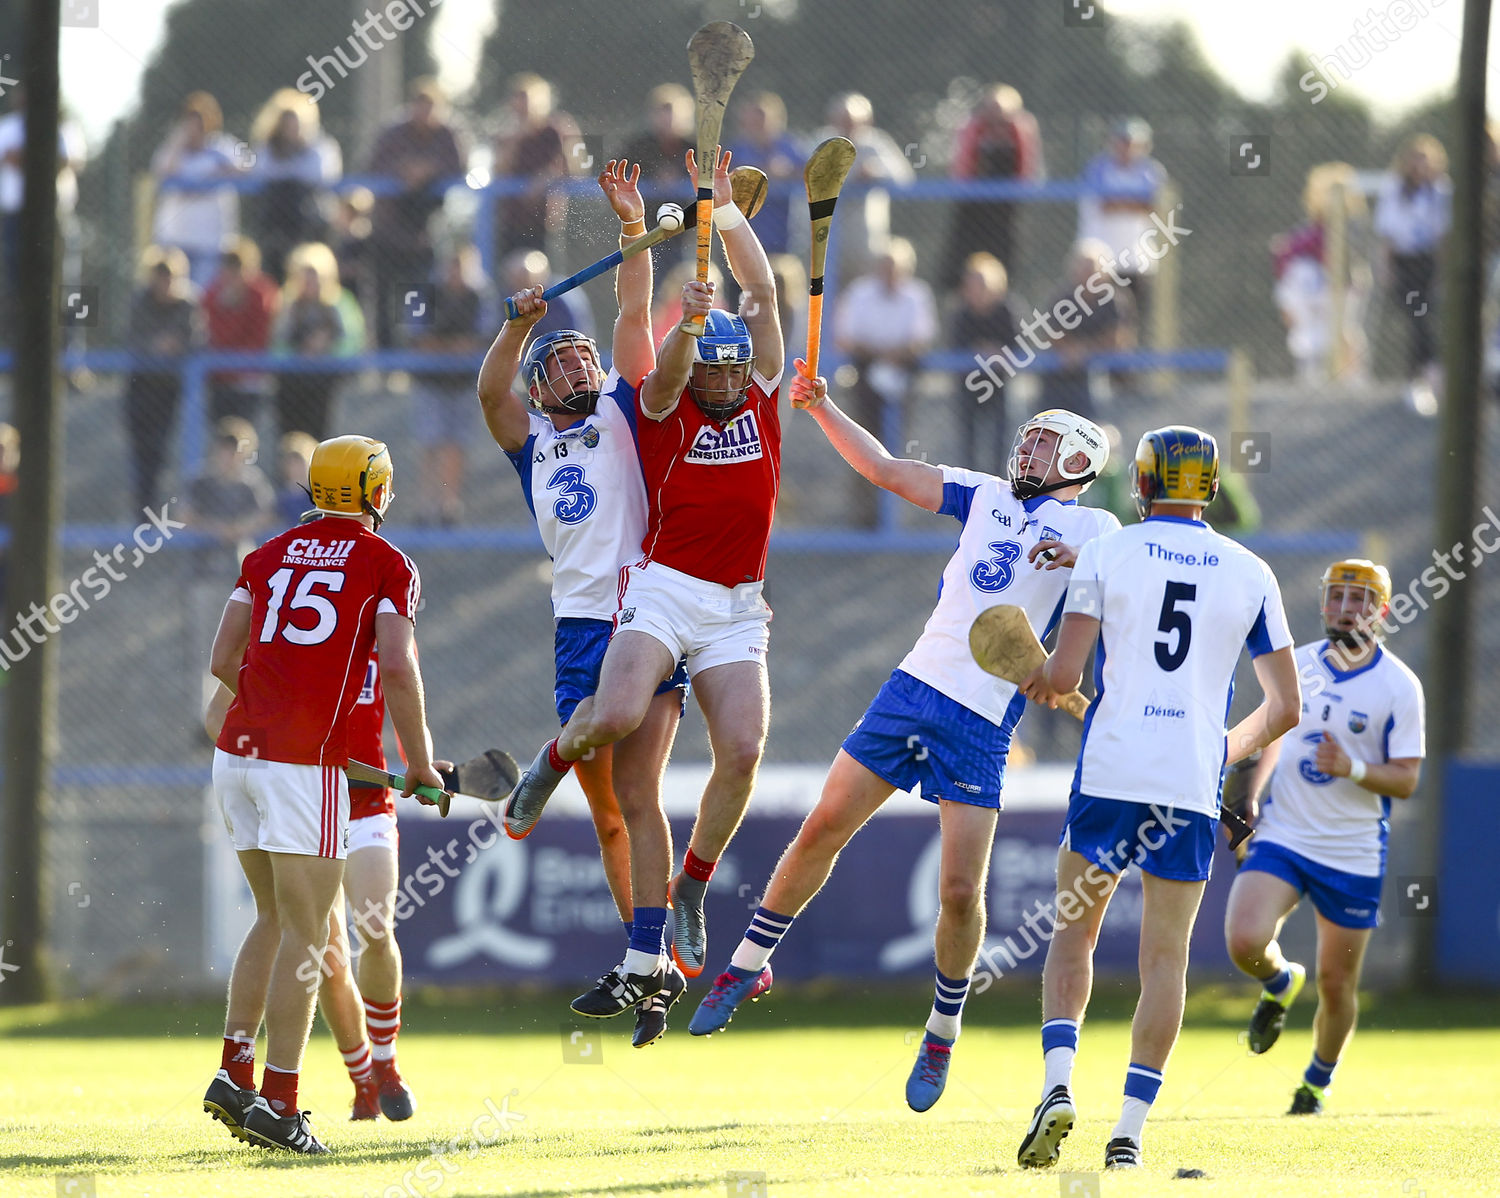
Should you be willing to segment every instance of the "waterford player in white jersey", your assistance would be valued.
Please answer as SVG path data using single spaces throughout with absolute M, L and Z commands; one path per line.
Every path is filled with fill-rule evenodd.
M 778 864 L 744 939 L 689 1024 L 692 1034 L 707 1035 L 726 1026 L 738 1004 L 766 992 L 772 983 L 769 957 L 793 921 L 824 884 L 840 851 L 893 792 L 920 784 L 922 797 L 938 806 L 941 837 L 940 911 L 935 936 L 936 996 L 905 1096 L 913 1110 L 927 1111 L 942 1094 L 985 922 L 985 887 L 1009 744 L 1025 703 L 1014 687 L 980 670 L 971 656 L 968 633 L 977 614 L 999 603 L 1021 606 L 1039 637 L 1046 635 L 1059 616 L 1068 574 L 1080 546 L 1120 526 L 1111 513 L 1075 502 L 1107 462 L 1108 440 L 1098 426 L 1066 410 L 1044 411 L 1019 427 L 1006 480 L 968 470 L 892 458 L 875 438 L 826 399 L 826 381 L 802 378 L 802 361 L 792 387 L 792 405 L 809 409 L 841 456 L 870 481 L 927 510 L 957 518 L 963 526 L 957 550 L 944 569 L 938 602 L 921 635 L 844 742 L 831 767 L 820 798 Z
M 525 402 L 512 388 L 526 336 L 547 310 L 539 286 L 515 295 L 519 316 L 507 322 L 486 357 L 477 385 L 488 429 L 514 465 L 554 569 L 552 596 L 555 622 L 556 710 L 562 724 L 594 693 L 617 610 L 622 568 L 638 559 L 647 521 L 647 498 L 636 444 L 637 388 L 656 363 L 650 318 L 652 284 L 650 256 L 642 253 L 622 263 L 617 272 L 618 317 L 613 331 L 612 370 L 603 377 L 595 342 L 574 330 L 558 330 L 534 341 L 520 370 L 528 392 Z M 657 688 L 641 726 L 627 738 L 579 763 L 578 777 L 592 813 L 610 888 L 629 937 L 633 907 L 629 847 L 620 801 L 658 805 L 661 779 L 683 708 L 687 674 L 680 668 Z M 622 248 L 645 233 L 644 206 L 637 188 L 639 167 L 611 160 L 598 179 L 622 223 Z M 633 1042 L 639 1048 L 662 1035 L 667 1011 L 686 987 L 678 973 L 660 999 L 641 1005 Z
M 1376 626 L 1385 616 L 1392 589 L 1386 567 L 1354 558 L 1331 564 L 1321 578 L 1320 605 L 1327 638 L 1296 649 L 1298 672 L 1304 687 L 1301 718 L 1295 730 L 1269 746 L 1251 777 L 1246 816 L 1256 820 L 1256 835 L 1232 889 L 1225 918 L 1228 953 L 1239 967 L 1264 985 L 1247 1038 L 1252 1052 L 1264 1053 L 1275 1043 L 1306 977 L 1303 965 L 1286 960 L 1277 941 L 1283 922 L 1306 895 L 1316 909 L 1318 1002 L 1314 1022 L 1314 1052 L 1288 1113 L 1319 1114 L 1336 1066 L 1356 1024 L 1358 984 L 1371 933 L 1377 923 L 1392 798 L 1408 799 L 1417 788 L 1425 740 L 1423 687 L 1410 669 L 1379 643 Z M 1270 780 L 1262 802 L 1255 798 Z
M 1181 1025 L 1188 943 L 1209 871 L 1215 839 L 1233 674 L 1242 647 L 1249 649 L 1266 699 L 1227 736 L 1228 756 L 1237 761 L 1286 731 L 1296 721 L 1299 686 L 1277 580 L 1262 560 L 1200 520 L 1218 485 L 1218 450 L 1213 438 L 1193 428 L 1169 427 L 1146 433 L 1137 448 L 1132 477 L 1141 522 L 1085 545 L 1075 565 L 1055 651 L 1021 686 L 1022 694 L 1051 706 L 1078 687 L 1087 657 L 1097 638 L 1095 696 L 1088 710 L 1058 860 L 1056 928 L 1044 965 L 1042 1040 L 1046 1071 L 1043 1094 L 1017 1156 L 1022 1166 L 1051 1166 L 1076 1117 L 1069 1083 L 1092 980 L 1092 957 L 1105 911 L 1124 868 L 1137 863 L 1143 874 L 1144 903 L 1140 931 L 1140 1000 L 1135 1012 L 1122 1115 L 1105 1150 L 1106 1168 L 1138 1167 L 1144 1123 Z

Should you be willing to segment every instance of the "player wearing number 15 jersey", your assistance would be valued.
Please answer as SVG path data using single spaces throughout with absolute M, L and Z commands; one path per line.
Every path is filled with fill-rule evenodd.
M 963 525 L 957 549 L 944 570 L 937 605 L 915 645 L 886 682 L 833 760 L 819 800 L 773 871 L 768 887 L 738 949 L 693 1017 L 689 1030 L 701 1036 L 723 1029 L 739 1005 L 771 988 L 770 956 L 788 929 L 825 882 L 840 851 L 892 793 L 920 784 L 922 798 L 938 807 L 941 837 L 940 906 L 935 938 L 936 994 L 905 1096 L 912 1109 L 925 1112 L 942 1095 L 984 927 L 984 895 L 1010 740 L 1025 703 L 1014 687 L 980 670 L 970 652 L 968 634 L 977 614 L 1000 603 L 1020 606 L 1039 637 L 1057 621 L 1070 566 L 1078 547 L 1120 526 L 1111 513 L 1075 502 L 1107 462 L 1108 442 L 1099 426 L 1070 412 L 1049 409 L 1018 429 L 1007 481 L 977 472 L 892 458 L 875 438 L 826 399 L 826 382 L 804 378 L 801 361 L 791 389 L 793 406 L 809 408 L 837 451 L 867 479 L 929 511 L 954 517 Z
M 238 954 L 230 984 L 222 1067 L 205 1097 L 205 1108 L 242 1140 L 307 1154 L 326 1152 L 297 1108 L 298 1076 L 312 1017 L 315 992 L 305 985 L 303 966 L 321 955 L 329 933 L 329 916 L 343 873 L 350 799 L 342 770 L 348 759 L 348 721 L 361 692 L 372 650 L 379 648 L 386 702 L 408 757 L 408 795 L 418 783 L 443 787 L 434 765 L 413 635 L 421 585 L 413 563 L 376 533 L 392 497 L 392 461 L 384 443 L 347 435 L 320 443 L 309 467 L 309 491 L 322 517 L 278 535 L 247 556 L 214 640 L 210 668 L 234 696 L 217 741 L 213 777 L 223 815 L 256 903 L 257 918 Z M 260 1094 L 253 1090 L 254 1039 L 263 1014 L 268 1031 L 267 1057 Z
M 1143 1125 L 1181 1025 L 1189 938 L 1210 868 L 1215 839 L 1233 675 L 1242 647 L 1248 648 L 1267 699 L 1228 735 L 1228 753 L 1238 761 L 1295 723 L 1299 688 L 1277 580 L 1259 558 L 1202 522 L 1201 513 L 1218 489 L 1218 450 L 1213 438 L 1193 428 L 1167 427 L 1142 436 L 1133 465 L 1133 491 L 1143 520 L 1090 543 L 1077 555 L 1055 651 L 1022 685 L 1023 694 L 1050 705 L 1077 688 L 1089 651 L 1096 649 L 1095 696 L 1088 709 L 1057 867 L 1057 927 L 1044 964 L 1042 1041 L 1047 1071 L 1041 1099 L 1017 1155 L 1022 1166 L 1050 1166 L 1076 1117 L 1068 1084 L 1092 977 L 1092 954 L 1106 908 L 1124 868 L 1137 863 L 1143 872 L 1144 905 L 1140 931 L 1141 993 L 1134 1020 L 1122 1112 L 1105 1152 L 1106 1168 L 1139 1167 Z
M 1249 816 L 1254 819 L 1257 791 L 1269 784 L 1260 803 L 1255 837 L 1231 892 L 1226 917 L 1226 941 L 1235 964 L 1263 985 L 1248 1031 L 1250 1050 L 1265 1053 L 1275 1043 L 1305 978 L 1304 966 L 1286 959 L 1277 941 L 1282 924 L 1306 894 L 1316 910 L 1318 995 L 1312 1059 L 1293 1098 L 1290 1114 L 1317 1114 L 1357 1019 L 1357 992 L 1364 956 L 1377 921 L 1392 798 L 1408 799 L 1417 788 L 1424 745 L 1423 687 L 1412 671 L 1380 643 L 1379 632 L 1392 592 L 1387 569 L 1362 558 L 1333 562 L 1322 576 L 1320 606 L 1327 637 L 1296 649 L 1304 692 L 1301 718 L 1295 730 L 1268 747 L 1251 777 Z

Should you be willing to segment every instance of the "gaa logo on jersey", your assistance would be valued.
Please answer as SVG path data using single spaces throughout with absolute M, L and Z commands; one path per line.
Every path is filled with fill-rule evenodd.
M 709 425 L 702 428 L 683 460 L 689 463 L 716 464 L 728 464 L 759 459 L 763 456 L 763 447 L 754 410 L 746 410 L 728 424 L 720 428 Z
M 1355 711 L 1351 711 L 1348 718 L 1348 727 L 1351 732 L 1357 734 L 1363 732 L 1368 725 L 1368 714 L 1363 712 Z

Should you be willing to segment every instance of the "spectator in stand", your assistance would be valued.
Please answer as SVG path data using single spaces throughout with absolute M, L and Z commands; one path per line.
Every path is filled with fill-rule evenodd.
M 137 511 L 158 502 L 166 446 L 170 443 L 180 403 L 181 381 L 177 361 L 193 347 L 197 330 L 197 299 L 188 276 L 189 260 L 180 249 L 150 246 L 143 256 L 144 282 L 131 299 L 127 345 L 136 357 L 127 380 L 125 400 L 126 427 L 134 465 L 134 497 Z
M 292 87 L 278 90 L 256 116 L 251 133 L 254 158 L 249 173 L 262 184 L 254 205 L 264 267 L 279 285 L 285 281 L 285 260 L 292 247 L 302 243 L 324 241 L 330 236 L 326 191 L 342 177 L 342 158 L 337 142 L 321 131 L 317 103 Z
M 377 197 L 373 213 L 368 258 L 374 279 L 376 340 L 381 348 L 394 347 L 403 297 L 412 286 L 431 277 L 435 259 L 429 223 L 444 201 L 438 184 L 464 172 L 464 159 L 455 129 L 447 122 L 447 104 L 443 92 L 432 79 L 422 78 L 412 82 L 406 114 L 379 134 L 370 158 L 370 172 L 396 180 L 402 191 Z
M 555 109 L 553 84 L 529 71 L 510 80 L 508 123 L 494 143 L 494 175 L 498 178 L 518 178 L 526 180 L 525 191 L 502 198 L 497 205 L 496 247 L 500 255 L 521 247 L 547 250 L 548 233 L 563 231 L 566 219 L 567 196 L 551 190 L 552 183 L 571 174 L 599 169 L 603 165 L 588 161 L 580 130 L 570 114 Z
M 1441 371 L 1437 358 L 1439 256 L 1451 222 L 1451 182 L 1447 173 L 1447 155 L 1439 140 L 1423 133 L 1410 138 L 1400 149 L 1378 191 L 1374 228 L 1381 240 L 1391 297 L 1401 319 L 1410 327 L 1405 375 L 1408 381 L 1407 402 L 1411 409 L 1428 417 L 1436 414 Z
M 209 562 L 200 561 L 204 576 L 215 579 L 215 587 L 222 592 L 218 579 L 238 567 L 242 558 L 274 523 L 275 497 L 270 483 L 255 463 L 259 441 L 253 424 L 231 415 L 216 422 L 210 452 L 204 471 L 186 483 L 184 518 L 188 526 L 211 537 L 217 551 Z
M 653 88 L 648 95 L 645 107 L 646 128 L 628 141 L 623 156 L 625 160 L 639 164 L 641 171 L 639 185 L 644 195 L 659 202 L 682 195 L 682 172 L 687 150 L 695 147 L 695 106 L 692 94 L 679 84 L 665 83 Z
M 414 374 L 412 436 L 421 449 L 421 490 L 417 519 L 451 526 L 460 523 L 464 515 L 464 475 L 466 450 L 474 434 L 476 367 L 465 370 Z M 484 275 L 477 248 L 467 244 L 458 248 L 445 264 L 440 280 L 433 293 L 431 322 L 415 331 L 413 348 L 421 351 L 480 356 L 490 340 L 483 335 L 480 321 Z
M 330 243 L 337 259 L 341 286 L 355 298 L 367 326 L 375 327 L 376 304 L 374 255 L 372 248 L 373 213 L 375 204 L 374 194 L 367 187 L 359 186 L 348 190 L 339 197 L 335 209 Z
M 1353 166 L 1333 161 L 1316 166 L 1308 172 L 1303 194 L 1305 222 L 1271 240 L 1275 277 L 1274 296 L 1286 331 L 1287 347 L 1295 363 L 1298 380 L 1308 384 L 1328 378 L 1332 332 L 1334 286 L 1342 287 L 1344 294 L 1343 324 L 1333 377 L 1363 374 L 1366 358 L 1363 325 L 1371 284 L 1368 262 L 1368 213 Z M 1328 279 L 1326 232 L 1335 204 L 1342 203 L 1345 245 L 1343 277 L 1337 280 Z
M 288 259 L 288 280 L 285 286 L 273 346 L 277 354 L 304 357 L 331 357 L 347 350 L 346 329 L 340 308 L 343 294 L 332 252 L 326 246 L 314 243 L 294 248 Z M 306 372 L 289 371 L 279 374 L 276 408 L 279 435 L 295 430 L 305 432 L 322 441 L 331 435 L 330 410 L 340 375 L 326 371 Z
M 1040 182 L 1044 175 L 1042 146 L 1038 122 L 1024 107 L 1020 93 L 1010 85 L 996 84 L 983 91 L 967 120 L 958 129 L 950 172 L 955 181 L 1003 180 Z M 944 286 L 952 287 L 960 281 L 969 254 L 986 251 L 1004 263 L 1013 262 L 1016 246 L 1014 233 L 1017 205 L 1002 200 L 965 200 L 955 203 L 954 218 L 942 280 Z
M 883 441 L 894 439 L 887 435 L 886 410 L 900 414 L 909 393 L 919 359 L 936 340 L 937 312 L 932 290 L 926 282 L 915 277 L 916 255 L 910 241 L 894 236 L 872 262 L 870 272 L 855 279 L 843 289 L 834 314 L 833 330 L 836 349 L 849 357 L 858 377 L 847 393 L 844 409 L 853 420 Z M 852 514 L 855 524 L 872 528 L 877 520 L 879 492 L 858 475 L 851 475 Z
M 1150 306 L 1149 276 L 1155 272 L 1157 262 L 1141 253 L 1140 242 L 1145 232 L 1153 227 L 1151 216 L 1167 177 L 1166 169 L 1152 156 L 1152 128 L 1142 119 L 1126 119 L 1112 125 L 1106 150 L 1087 162 L 1080 180 L 1090 191 L 1079 199 L 1078 240 L 1097 240 L 1107 245 L 1117 273 L 1129 284 L 1138 321 L 1144 325 Z
M 239 196 L 233 182 L 249 164 L 249 148 L 223 133 L 221 108 L 213 96 L 201 90 L 186 96 L 176 125 L 152 158 L 151 170 L 158 187 L 152 238 L 158 246 L 180 249 L 188 258 L 190 279 L 199 288 L 206 286 L 217 267 L 219 253 L 239 232 Z M 168 185 L 168 180 L 196 184 L 223 180 L 225 185 L 185 190 Z
M 535 286 L 545 287 L 556 280 L 547 255 L 539 250 L 517 249 L 506 256 L 500 263 L 499 274 L 503 294 L 510 296 Z M 564 329 L 572 329 L 592 338 L 594 327 L 593 315 L 584 290 L 579 288 L 548 301 L 546 314 L 533 326 L 533 338 Z
M 730 150 L 735 164 L 758 167 L 768 176 L 768 190 L 764 207 L 751 223 L 769 256 L 790 251 L 791 214 L 795 210 L 803 214 L 805 151 L 787 131 L 787 112 L 785 104 L 776 92 L 762 91 L 752 95 L 746 103 L 734 105 L 736 136 L 725 148 Z
M 1013 345 L 1018 334 L 1018 325 L 1009 301 L 1008 274 L 1003 263 L 989 252 L 980 251 L 967 257 L 947 325 L 951 348 L 983 357 L 999 353 L 1003 347 Z M 981 403 L 971 394 L 963 392 L 959 401 L 959 432 L 972 468 L 1003 476 L 1010 455 L 1012 435 L 1017 422 L 1008 416 L 1006 388 L 998 384 L 994 394 Z
M 850 91 L 836 96 L 827 107 L 827 124 L 814 140 L 814 145 L 831 136 L 843 136 L 855 144 L 857 155 L 845 186 L 879 183 L 906 184 L 916 177 L 910 163 L 891 135 L 873 124 L 873 108 L 867 96 Z M 884 252 L 890 237 L 890 197 L 885 188 L 873 187 L 862 195 L 852 192 L 843 196 L 838 207 L 838 235 L 834 238 L 838 271 L 846 279 L 867 268 L 873 255 Z
M 0 320 L 10 320 L 7 304 L 20 295 L 19 280 L 20 223 L 25 191 L 24 163 L 26 90 L 24 83 L 16 83 L 10 90 L 10 109 L 0 120 Z M 77 183 L 75 169 L 86 157 L 86 146 L 75 123 L 65 118 L 59 127 L 57 193 L 60 229 L 67 233 L 77 201 Z
M 805 347 L 807 335 L 808 281 L 807 269 L 800 257 L 787 253 L 768 254 L 776 287 L 778 307 L 782 325 L 783 345 L 789 347 Z
M 282 529 L 296 525 L 313 504 L 307 484 L 312 457 L 318 445 L 317 439 L 304 432 L 294 431 L 280 436 L 278 457 L 279 485 L 275 495 L 275 524 Z
M 260 269 L 260 255 L 255 243 L 243 237 L 221 254 L 219 269 L 204 294 L 202 302 L 208 348 L 219 351 L 264 352 L 269 348 L 279 296 L 276 286 Z M 266 389 L 266 376 L 259 371 L 219 371 L 208 376 L 210 420 L 217 422 L 228 415 L 255 421 Z
M 1130 290 L 1113 284 L 1109 270 L 1111 258 L 1109 246 L 1096 240 L 1076 242 L 1070 255 L 1066 285 L 1048 306 L 1049 323 L 1055 322 L 1061 333 L 1048 347 L 1059 356 L 1058 369 L 1043 376 L 1043 407 L 1063 408 L 1097 422 L 1098 402 L 1108 395 L 1107 372 L 1091 369 L 1090 356 L 1135 347 L 1135 316 Z

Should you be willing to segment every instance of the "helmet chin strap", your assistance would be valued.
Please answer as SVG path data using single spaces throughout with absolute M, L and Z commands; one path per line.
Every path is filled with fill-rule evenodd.
M 1093 481 L 1097 476 L 1096 472 L 1090 472 L 1076 478 L 1060 480 L 1050 484 L 1032 484 L 1024 478 L 1016 480 L 1012 485 L 1013 495 L 1019 499 L 1027 499 L 1052 492 L 1069 486 L 1080 485 Z

